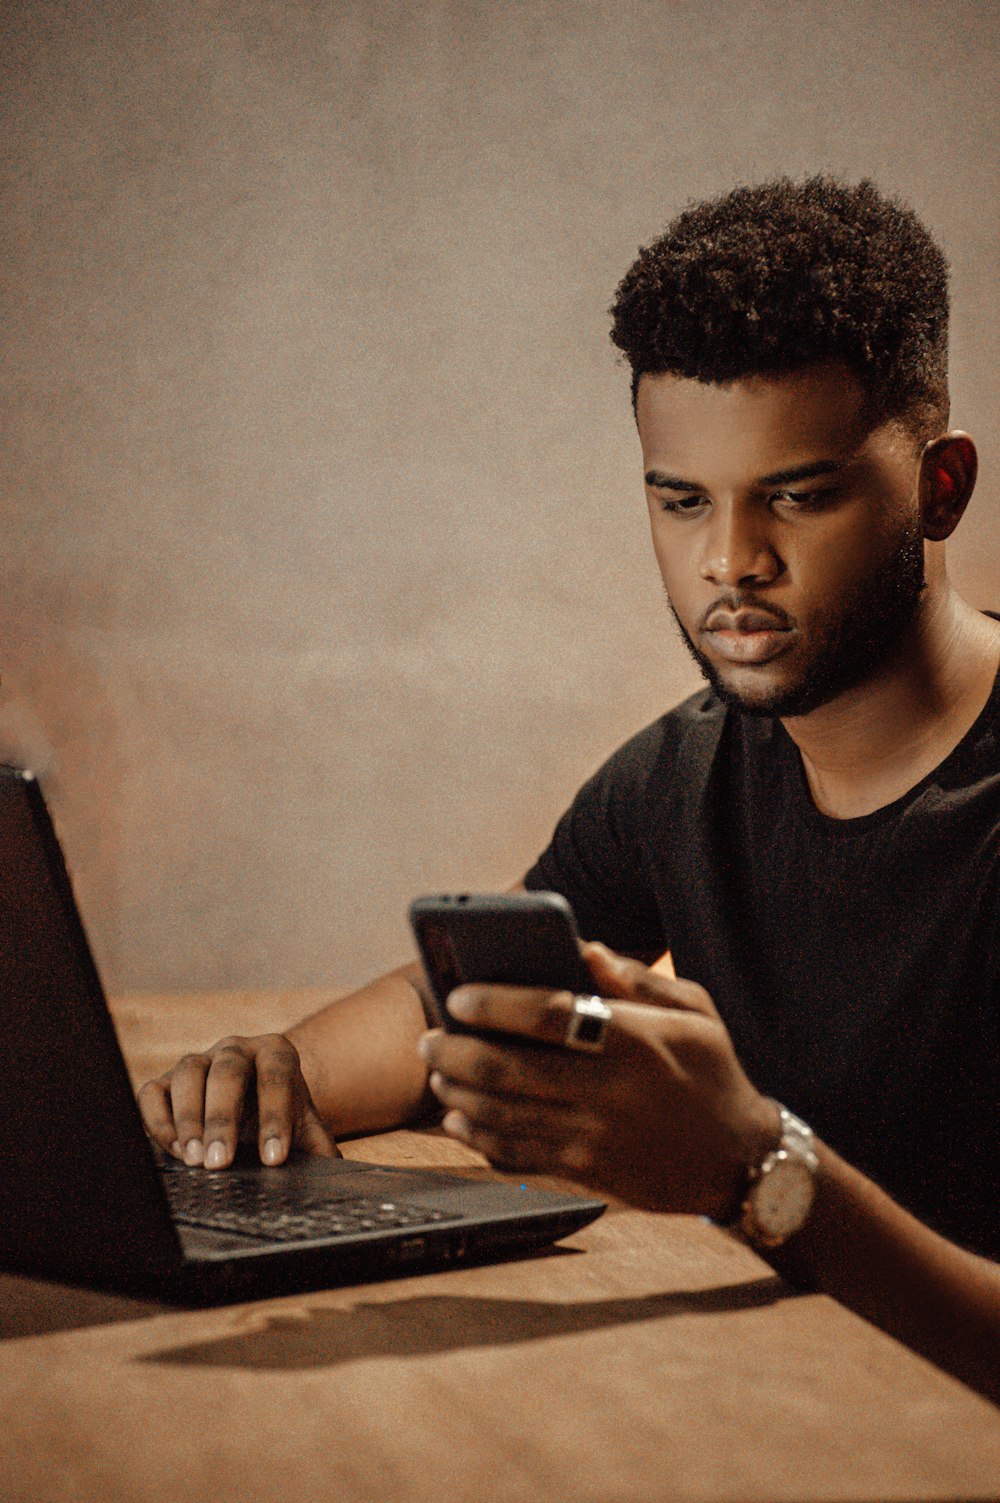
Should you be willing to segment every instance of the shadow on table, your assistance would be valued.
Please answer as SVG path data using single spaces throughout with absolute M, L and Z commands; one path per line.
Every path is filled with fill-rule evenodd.
M 0 1340 L 9 1340 L 137 1320 L 163 1314 L 165 1307 L 158 1302 L 74 1287 L 11 1275 L 0 1275 Z
M 667 1317 L 744 1311 L 768 1306 L 798 1294 L 775 1276 L 688 1293 L 675 1292 L 606 1300 L 560 1302 L 449 1295 L 425 1295 L 357 1305 L 350 1309 L 311 1308 L 300 1313 L 270 1315 L 261 1329 L 179 1346 L 137 1359 L 146 1363 L 268 1370 L 300 1370 L 329 1367 L 361 1359 L 419 1357 L 463 1349 L 508 1345 Z

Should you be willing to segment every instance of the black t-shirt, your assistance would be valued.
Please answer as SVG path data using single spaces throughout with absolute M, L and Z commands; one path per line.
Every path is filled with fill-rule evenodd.
M 647 961 L 671 949 L 678 975 L 701 983 L 713 997 L 753 1083 L 810 1122 L 824 1140 L 926 1222 L 966 1247 L 1000 1258 L 1000 822 L 1000 676 L 988 704 L 962 741 L 940 766 L 903 797 L 867 816 L 840 821 L 821 814 L 813 803 L 797 749 L 780 722 L 725 710 L 709 690 L 695 696 L 632 738 L 584 785 L 525 881 L 528 888 L 558 890 L 572 903 L 582 934 Z

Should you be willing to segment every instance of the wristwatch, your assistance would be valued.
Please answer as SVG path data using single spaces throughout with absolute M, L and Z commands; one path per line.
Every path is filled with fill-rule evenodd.
M 751 1170 L 751 1181 L 736 1227 L 752 1245 L 773 1250 L 782 1245 L 805 1224 L 814 1200 L 819 1162 L 814 1145 L 814 1134 L 806 1124 L 776 1101 L 781 1121 L 781 1136 L 778 1146 L 766 1156 L 759 1166 Z

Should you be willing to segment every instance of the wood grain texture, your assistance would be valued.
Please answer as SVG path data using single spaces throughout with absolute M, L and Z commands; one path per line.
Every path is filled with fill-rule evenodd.
M 0 1496 L 8 1503 L 273 1503 L 356 1503 L 480 1503 L 732 1500 L 987 1499 L 1000 1494 L 1000 1416 L 994 1408 L 824 1297 L 791 1291 L 747 1248 L 694 1217 L 661 1217 L 617 1209 L 543 1257 L 193 1313 L 9 1277 L 0 1280 Z M 191 1041 L 183 1026 L 194 1011 L 214 1036 L 227 1031 L 232 1007 L 259 1017 L 311 999 L 282 993 L 271 998 L 135 998 L 115 1008 L 125 1047 L 147 1067 L 161 1048 L 178 1055 Z M 398 1132 L 348 1144 L 352 1156 L 486 1172 L 469 1150 L 434 1133 Z M 168 1040 L 164 1019 L 172 1016 L 178 1031 Z

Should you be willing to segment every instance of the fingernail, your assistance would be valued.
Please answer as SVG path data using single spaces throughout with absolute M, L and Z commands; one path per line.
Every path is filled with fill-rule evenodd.
M 204 1156 L 204 1166 L 208 1169 L 216 1169 L 222 1167 L 227 1159 L 226 1147 L 221 1141 L 215 1140 L 207 1146 Z
M 430 1058 L 432 1045 L 431 1034 L 423 1034 L 419 1040 L 417 1047 L 419 1054 L 426 1060 Z
M 175 1139 L 170 1146 L 170 1152 L 178 1157 L 183 1157 L 180 1141 Z
M 446 1132 L 463 1140 L 468 1141 L 471 1137 L 471 1125 L 463 1113 L 456 1111 L 449 1111 L 443 1119 L 442 1126 Z
M 447 1003 L 448 1010 L 453 1015 L 460 1018 L 468 1018 L 473 1016 L 475 1012 L 475 1002 L 473 996 L 467 991 L 463 989 L 458 989 L 450 994 Z
M 437 1094 L 443 1084 L 443 1077 L 440 1071 L 435 1070 L 430 1073 L 428 1082 L 430 1089 Z
M 261 1153 L 262 1162 L 268 1165 L 273 1165 L 279 1162 L 283 1151 L 283 1145 L 280 1139 L 276 1137 L 270 1137 L 265 1141 Z
M 194 1166 L 203 1164 L 204 1158 L 204 1146 L 199 1138 L 191 1138 L 184 1148 L 184 1160 L 187 1165 Z

